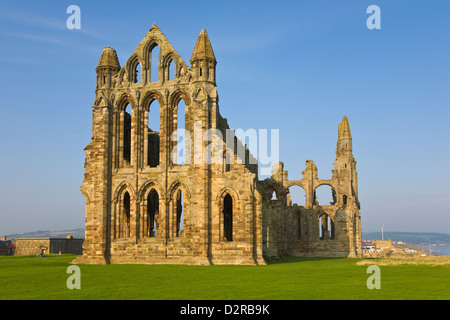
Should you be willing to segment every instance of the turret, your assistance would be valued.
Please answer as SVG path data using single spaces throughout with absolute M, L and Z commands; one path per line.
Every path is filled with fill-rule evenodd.
M 338 127 L 338 138 L 336 150 L 336 159 L 334 164 L 333 179 L 338 180 L 337 190 L 338 202 L 341 206 L 345 206 L 351 202 L 355 203 L 359 208 L 357 178 L 356 161 L 352 152 L 352 137 L 348 120 L 346 116 L 344 116 L 342 121 Z
M 203 28 L 198 38 L 190 60 L 191 64 L 191 68 L 194 74 L 193 78 L 194 82 L 197 81 L 203 81 L 210 82 L 215 84 L 216 80 L 216 66 L 217 62 L 209 39 L 206 30 Z
M 352 138 L 349 124 L 348 120 L 346 116 L 344 116 L 342 121 L 338 126 L 338 139 L 337 144 L 336 155 L 337 157 L 344 156 L 351 156 L 352 154 Z
M 107 89 L 111 88 L 112 84 L 112 77 L 118 73 L 120 69 L 120 65 L 118 59 L 117 54 L 115 50 L 109 47 L 105 47 L 100 58 L 98 65 L 96 69 L 97 77 L 97 89 Z

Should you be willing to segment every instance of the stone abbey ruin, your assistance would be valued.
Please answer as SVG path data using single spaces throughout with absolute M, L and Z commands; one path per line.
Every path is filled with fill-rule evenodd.
M 188 66 L 173 48 L 157 26 L 153 25 L 126 63 L 121 67 L 114 49 L 105 46 L 96 69 L 97 76 L 96 95 L 92 110 L 92 139 L 85 149 L 85 171 L 83 183 L 80 189 L 86 199 L 85 226 L 85 238 L 82 255 L 76 258 L 72 263 L 91 263 L 194 264 L 199 265 L 222 264 L 265 264 L 268 259 L 290 256 L 333 257 L 356 257 L 361 255 L 361 226 L 359 208 L 356 163 L 352 153 L 352 139 L 348 121 L 345 116 L 338 127 L 336 155 L 331 180 L 320 180 L 314 162 L 308 159 L 301 180 L 290 180 L 280 161 L 273 168 L 271 178 L 258 180 L 258 167 L 246 146 L 237 138 L 222 140 L 218 134 L 212 139 L 220 148 L 208 153 L 211 141 L 196 140 L 195 129 L 202 134 L 212 129 L 222 133 L 224 138 L 230 130 L 227 119 L 222 116 L 219 109 L 216 81 L 216 59 L 206 31 L 202 30 L 197 40 Z M 316 190 L 321 184 L 331 187 L 334 202 L 326 205 L 316 202 Z M 293 186 L 299 186 L 305 190 L 306 203 L 300 206 L 292 204 L 289 189 Z M 184 162 L 179 161 L 177 152 L 180 129 L 186 129 Z M 204 154 L 211 156 L 216 161 L 205 161 Z

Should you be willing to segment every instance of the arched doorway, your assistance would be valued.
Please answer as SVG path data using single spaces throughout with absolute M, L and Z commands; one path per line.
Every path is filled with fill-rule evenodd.
M 335 234 L 334 221 L 330 218 L 328 214 L 324 213 L 319 216 L 319 239 L 322 240 L 333 240 L 335 236 Z

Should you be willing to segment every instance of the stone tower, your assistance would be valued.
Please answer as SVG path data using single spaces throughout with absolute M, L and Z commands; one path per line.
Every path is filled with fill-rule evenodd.
M 97 67 L 96 94 L 92 110 L 92 138 L 85 150 L 86 157 L 84 179 L 80 189 L 86 199 L 84 254 L 73 263 L 112 263 L 235 264 L 266 264 L 263 255 L 268 257 L 294 255 L 356 256 L 360 247 L 359 203 L 357 196 L 356 165 L 352 152 L 350 129 L 346 117 L 340 125 L 335 166 L 332 180 L 317 180 L 317 168 L 309 159 L 301 181 L 289 181 L 281 163 L 274 170 L 273 176 L 263 181 L 258 181 L 258 167 L 248 149 L 234 135 L 226 120 L 220 113 L 216 82 L 216 59 L 207 32 L 202 30 L 195 44 L 189 66 L 180 57 L 157 26 L 154 24 L 124 65 L 120 66 L 115 49 L 104 47 Z M 332 186 L 336 202 L 328 206 L 318 205 L 315 201 L 315 189 L 322 184 Z M 291 206 L 288 188 L 293 185 L 299 185 L 306 190 L 306 204 L 302 206 Z M 276 200 L 271 200 L 271 193 L 274 189 L 278 195 Z M 333 231 L 326 227 L 331 219 Z M 323 219 L 323 231 L 318 227 Z

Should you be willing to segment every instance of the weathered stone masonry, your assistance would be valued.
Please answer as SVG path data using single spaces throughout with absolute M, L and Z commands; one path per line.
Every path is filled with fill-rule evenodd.
M 331 180 L 318 180 L 315 164 L 309 159 L 301 181 L 289 181 L 281 163 L 275 166 L 272 177 L 262 181 L 258 180 L 258 167 L 250 161 L 252 156 L 239 140 L 223 141 L 215 135 L 211 140 L 222 143 L 220 152 L 212 151 L 213 162 L 204 161 L 212 142 L 197 139 L 212 129 L 220 131 L 224 138 L 229 127 L 227 120 L 220 115 L 216 83 L 216 59 L 206 31 L 202 30 L 195 45 L 189 67 L 175 51 L 157 26 L 153 26 L 126 63 L 121 68 L 115 50 L 105 46 L 96 70 L 97 74 L 96 96 L 92 110 L 92 139 L 85 149 L 86 156 L 84 181 L 80 189 L 86 198 L 85 240 L 82 255 L 73 263 L 160 263 L 193 264 L 265 264 L 265 257 L 277 257 L 289 255 L 308 256 L 357 256 L 361 249 L 359 206 L 357 191 L 356 162 L 353 156 L 350 130 L 346 116 L 339 127 L 335 166 Z M 332 187 L 335 202 L 324 207 L 315 202 L 315 189 L 323 183 Z M 293 206 L 290 201 L 288 187 L 298 185 L 305 189 L 307 202 L 304 206 Z M 184 129 L 190 134 L 186 136 L 184 162 L 179 162 L 177 145 L 178 129 Z M 151 128 L 148 121 L 159 117 L 159 127 Z M 277 200 L 271 200 L 274 190 L 277 195 Z M 237 150 L 244 150 L 241 158 Z M 151 70 L 155 64 L 158 70 Z
M 23 255 L 52 254 L 73 254 L 82 255 L 82 249 L 83 239 L 75 239 L 71 236 L 67 236 L 66 238 L 20 238 L 16 239 L 16 249 L 14 255 Z

